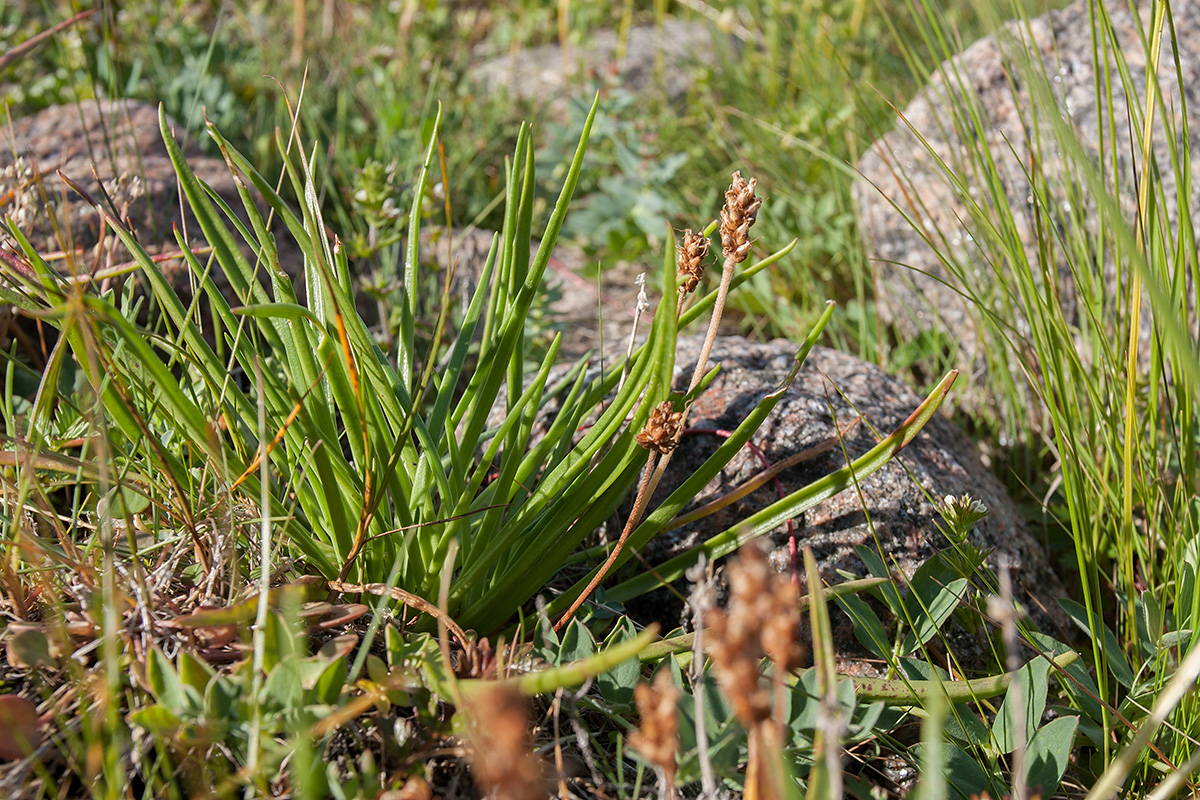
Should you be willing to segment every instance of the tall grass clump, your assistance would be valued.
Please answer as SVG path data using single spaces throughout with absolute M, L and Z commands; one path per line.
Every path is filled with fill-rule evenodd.
M 969 212 L 962 222 L 978 247 L 966 257 L 950 243 L 959 231 L 925 230 L 925 242 L 937 252 L 946 280 L 968 301 L 979 321 L 990 391 L 1006 405 L 1009 432 L 1040 450 L 1049 470 L 1039 490 L 1050 525 L 1067 531 L 1073 544 L 1081 604 L 1065 599 L 1060 606 L 1087 635 L 1095 682 L 1073 705 L 1091 707 L 1095 728 L 1084 727 L 1080 766 L 1095 784 L 1090 797 L 1110 796 L 1120 786 L 1142 797 L 1172 772 L 1194 773 L 1200 713 L 1185 689 L 1196 681 L 1200 622 L 1200 494 L 1196 408 L 1200 385 L 1196 308 L 1200 290 L 1193 208 L 1192 143 L 1185 92 L 1164 91 L 1183 82 L 1183 63 L 1173 55 L 1189 45 L 1175 38 L 1180 4 L 1156 3 L 1132 42 L 1120 41 L 1107 4 L 1095 2 L 1086 6 L 1096 67 L 1095 102 L 1100 111 L 1095 142 L 1082 138 L 1049 75 L 1057 71 L 1056 54 L 1036 50 L 1029 17 L 1015 7 L 1015 21 L 1003 26 L 993 7 L 979 3 L 979 12 L 991 21 L 1005 59 L 1026 138 L 998 144 L 968 76 L 955 61 L 941 68 L 944 139 L 963 143 L 949 158 L 914 131 L 941 179 Z M 955 56 L 956 41 L 933 4 L 914 2 L 912 14 L 924 23 L 924 51 L 907 50 L 914 66 Z M 895 206 L 920 230 L 929 213 L 912 192 Z M 1002 176 L 1007 170 L 1029 185 L 1028 203 L 1016 208 Z M 1130 65 L 1150 64 L 1145 82 L 1133 80 Z M 1133 143 L 1122 152 L 1117 133 L 1125 131 Z M 1163 784 L 1154 796 L 1175 790 Z

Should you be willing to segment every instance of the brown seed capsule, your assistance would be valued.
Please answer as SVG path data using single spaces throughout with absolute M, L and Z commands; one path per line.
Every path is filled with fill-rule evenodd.
M 526 701 L 516 690 L 502 683 L 481 691 L 470 698 L 469 709 L 473 723 L 470 734 L 470 758 L 474 777 L 481 789 L 492 792 L 494 797 L 504 800 L 535 800 L 546 797 L 542 764 L 533 752 Z
M 674 450 L 682 433 L 683 413 L 674 411 L 674 404 L 669 400 L 661 402 L 653 409 L 644 429 L 635 437 L 635 441 L 642 447 L 664 454 L 668 453 Z
M 771 718 L 772 704 L 771 692 L 759 679 L 759 663 L 764 654 L 770 658 L 779 672 L 799 668 L 804 656 L 804 650 L 797 637 L 799 622 L 799 592 L 787 576 L 775 572 L 763 550 L 754 542 L 741 550 L 738 558 L 728 566 L 729 600 L 727 609 L 710 609 L 706 615 L 706 636 L 718 681 L 740 721 L 749 729 Z

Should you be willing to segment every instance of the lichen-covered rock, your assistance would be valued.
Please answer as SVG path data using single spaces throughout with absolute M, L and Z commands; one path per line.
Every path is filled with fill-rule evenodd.
M 182 202 L 177 177 L 160 134 L 157 108 L 143 101 L 127 100 L 86 100 L 74 105 L 54 106 L 0 127 L 0 215 L 10 216 L 35 249 L 63 273 L 84 279 L 132 259 L 95 209 L 58 177 L 60 171 L 126 223 L 140 243 L 152 256 L 179 250 L 173 231 L 177 226 L 191 246 L 207 244 L 186 200 Z M 224 161 L 204 154 L 192 144 L 183 149 L 190 169 L 247 222 L 233 176 Z M 276 219 L 279 268 L 292 278 L 302 273 L 303 259 L 298 246 Z M 25 268 L 18 245 L 4 228 L 0 228 L 0 285 L 17 281 L 8 271 Z M 182 298 L 191 298 L 192 282 L 185 262 L 179 258 L 162 261 L 160 268 Z M 0 346 L 6 346 L 8 335 L 19 335 L 23 320 L 6 304 L 0 303 Z M 217 287 L 233 302 L 233 291 L 222 271 L 217 267 L 210 273 Z M 244 245 L 243 254 L 254 263 L 255 254 Z M 265 266 L 259 271 L 265 284 L 269 272 Z
M 862 568 L 852 549 L 857 544 L 874 545 L 877 536 L 888 558 L 908 574 L 947 543 L 937 527 L 940 517 L 931 499 L 968 494 L 986 504 L 990 513 L 976 529 L 977 543 L 1007 554 L 1024 579 L 1018 582 L 1038 591 L 1059 586 L 1040 544 L 1033 539 L 1003 486 L 980 462 L 974 447 L 961 431 L 942 416 L 936 414 L 912 443 L 884 467 L 858 481 L 858 492 L 849 490 L 814 507 L 795 525 L 798 542 L 813 548 L 828 579 L 839 569 L 862 574 Z M 782 490 L 787 494 L 845 465 L 845 457 L 858 458 L 906 420 L 923 400 L 902 382 L 854 356 L 824 347 L 815 347 L 795 381 L 752 440 L 771 464 L 831 438 L 861 414 L 864 420 L 844 436 L 845 456 L 841 446 L 781 474 Z M 755 405 L 782 382 L 793 362 L 796 345 L 783 339 L 760 344 L 740 337 L 720 337 L 710 357 L 710 364 L 721 363 L 720 374 L 692 406 L 688 428 L 733 430 Z M 763 470 L 762 460 L 745 447 L 695 502 L 701 505 Z M 685 476 L 720 444 L 719 435 L 695 434 L 685 437 L 675 455 L 669 475 Z M 704 523 L 709 532 L 721 530 L 779 498 L 769 485 Z M 700 336 L 682 336 L 677 360 L 680 376 L 689 375 Z M 787 546 L 787 532 L 781 528 L 774 534 L 780 546 Z M 682 529 L 682 538 L 692 538 L 697 532 Z
M 844 492 L 815 506 L 794 522 L 798 547 L 812 547 L 826 581 L 841 582 L 839 571 L 866 578 L 868 572 L 853 548 L 859 544 L 881 552 L 884 560 L 909 576 L 934 553 L 949 547 L 935 502 L 947 495 L 968 494 L 986 505 L 990 513 L 975 529 L 974 543 L 1007 555 L 1013 567 L 1016 598 L 1045 623 L 1061 617 L 1054 600 L 1065 593 L 1046 556 L 999 481 L 982 465 L 973 445 L 951 422 L 936 414 L 911 444 L 894 459 Z M 853 356 L 818 346 L 809 356 L 801 372 L 751 442 L 771 464 L 832 438 L 860 414 L 865 418 L 844 436 L 845 456 L 841 445 L 779 474 L 780 487 L 769 484 L 711 516 L 652 541 L 644 553 L 651 562 L 661 561 L 727 528 L 778 499 L 844 466 L 847 458 L 856 459 L 902 423 L 923 399 L 895 378 Z M 718 338 L 709 363 L 722 363 L 720 374 L 694 404 L 687 425 L 694 432 L 684 436 L 656 496 L 662 498 L 702 464 L 721 442 L 719 435 L 700 431 L 733 430 L 763 397 L 781 383 L 793 363 L 795 345 L 782 339 L 760 344 L 738 337 Z M 764 469 L 763 460 L 745 447 L 693 503 L 694 508 L 723 495 Z M 686 381 L 699 348 L 699 336 L 685 336 L 679 346 L 677 381 Z M 779 569 L 792 569 L 789 534 L 782 526 L 770 534 L 773 544 L 772 559 Z
M 1139 27 L 1149 25 L 1149 3 L 1137 3 L 1141 23 L 1123 0 L 1106 2 L 1112 34 L 1129 67 L 1129 86 L 1138 96 L 1128 97 L 1111 51 L 1096 64 L 1090 2 L 1081 1 L 1030 21 L 1008 23 L 1003 37 L 988 36 L 938 68 L 929 84 L 905 108 L 895 130 L 878 140 L 861 159 L 854 194 L 867 251 L 878 260 L 882 290 L 877 294 L 881 312 L 905 337 L 940 327 L 960 348 L 959 366 L 978 370 L 999 351 L 998 343 L 982 335 L 989 312 L 1022 337 L 1029 331 L 1016 299 L 999 290 L 994 270 L 1031 270 L 1036 283 L 1042 283 L 1038 240 L 1054 242 L 1046 266 L 1069 324 L 1089 325 L 1078 303 L 1080 288 L 1072 269 L 1100 278 L 1090 290 L 1113 299 L 1121 292 L 1111 252 L 1067 259 L 1074 243 L 1095 241 L 1098 201 L 1049 121 L 1054 112 L 1070 127 L 1087 161 L 1103 172 L 1128 220 L 1132 220 L 1141 149 L 1130 121 L 1130 106 L 1143 107 L 1148 63 Z M 1183 144 L 1181 117 L 1186 98 L 1191 153 L 1200 152 L 1200 99 L 1192 97 L 1200 79 L 1200 1 L 1182 0 L 1171 3 L 1178 53 L 1165 40 L 1157 78 L 1163 95 L 1152 146 L 1163 193 L 1161 220 L 1172 239 L 1180 221 L 1180 204 L 1170 150 Z M 987 242 L 985 222 L 1010 217 L 1026 255 L 1023 264 L 999 259 Z M 1055 109 L 1039 104 L 1017 51 L 1028 50 L 1048 82 Z M 1200 221 L 1200 181 L 1191 180 L 1192 223 Z M 996 181 L 1007 213 L 997 211 L 989 181 Z M 989 153 L 993 166 L 981 171 L 971 153 Z M 975 308 L 961 296 L 964 291 L 982 299 L 988 309 Z M 1148 341 L 1152 317 L 1143 317 L 1143 339 Z M 967 405 L 977 407 L 982 396 L 968 391 Z M 1096 90 L 1096 81 L 1108 81 L 1112 93 Z M 976 109 L 978 125 L 973 125 L 968 109 Z M 1196 176 L 1196 160 L 1184 170 Z M 1012 366 L 1018 385 L 1026 379 Z

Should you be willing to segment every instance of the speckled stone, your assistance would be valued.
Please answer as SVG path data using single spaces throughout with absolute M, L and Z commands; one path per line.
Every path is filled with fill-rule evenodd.
M 878 553 L 907 579 L 933 554 L 950 546 L 938 526 L 942 520 L 933 503 L 948 494 L 968 494 L 984 503 L 991 513 L 974 528 L 973 543 L 994 550 L 987 563 L 995 567 L 999 553 L 1006 554 L 1013 569 L 1014 595 L 1044 632 L 1061 637 L 1069 635 L 1055 599 L 1067 595 L 1040 542 L 1033 536 L 1002 485 L 980 461 L 975 445 L 940 411 L 898 456 L 842 493 L 811 508 L 794 521 L 797 547 L 812 547 L 823 578 L 831 584 L 870 574 L 854 548 L 861 544 Z M 819 346 L 812 351 L 797 378 L 751 441 L 771 464 L 826 441 L 860 414 L 865 418 L 843 438 L 850 460 L 868 451 L 881 438 L 899 426 L 923 400 L 905 384 L 853 356 Z M 720 337 L 709 362 L 723 364 L 720 374 L 694 404 L 688 428 L 733 430 L 766 394 L 779 385 L 792 365 L 796 346 L 782 339 L 760 344 L 740 337 Z M 777 500 L 846 465 L 841 447 L 837 447 L 779 474 L 779 487 L 769 484 L 715 514 L 650 541 L 642 554 L 650 564 L 661 562 L 730 527 Z M 659 502 L 712 454 L 722 440 L 714 434 L 694 432 L 684 436 L 654 498 Z M 945 643 L 965 671 L 990 669 L 991 657 L 985 626 L 974 634 L 952 622 L 929 647 L 939 653 Z M 668 630 L 689 618 L 680 599 L 690 588 L 681 580 L 674 593 L 658 590 L 628 603 L 626 609 L 636 620 L 661 622 Z M 875 676 L 880 668 L 858 643 L 851 620 L 835 607 L 832 611 L 834 646 L 840 672 Z M 732 490 L 765 468 L 761 458 L 745 447 L 688 507 L 696 508 Z M 785 525 L 768 534 L 770 559 L 779 570 L 792 570 L 790 538 Z M 680 342 L 676 385 L 686 382 L 699 347 L 699 336 L 684 336 Z M 723 565 L 717 565 L 718 591 L 724 593 Z M 889 616 L 878 606 L 882 620 Z
M 61 171 L 99 200 L 105 192 L 126 221 L 143 247 L 153 255 L 179 249 L 173 231 L 177 225 L 192 246 L 206 244 L 199 226 L 185 200 L 181 205 L 177 177 L 160 134 L 157 106 L 129 99 L 114 101 L 83 100 L 77 105 L 54 106 L 0 127 L 0 197 L 7 196 L 9 205 L 1 208 L 42 255 L 64 250 L 75 255 L 54 262 L 65 274 L 86 275 L 133 259 L 103 222 L 99 214 L 57 175 Z M 243 211 L 233 176 L 223 160 L 206 155 L 192 144 L 183 150 L 191 170 L 234 209 Z M 303 259 L 300 249 L 277 218 L 276 225 L 280 269 L 291 278 L 302 273 Z M 161 269 L 181 297 L 191 298 L 191 282 L 185 261 L 175 259 L 162 262 Z M 7 304 L 0 303 L 0 345 L 5 345 L 12 324 L 25 325 Z M 0 230 L 0 252 L 21 253 L 19 247 L 6 230 Z M 233 301 L 232 290 L 220 268 L 210 273 L 217 286 Z M 5 282 L 5 271 L 15 267 L 7 262 L 0 266 L 0 282 Z M 253 262 L 254 254 L 245 246 L 242 253 Z M 168 121 L 172 129 L 182 131 L 174 121 Z
M 991 513 L 975 528 L 975 543 L 1008 555 L 1023 602 L 1050 605 L 1063 591 L 1041 545 L 1031 534 L 1001 483 L 981 464 L 975 446 L 939 412 L 900 455 L 858 483 L 862 499 L 852 488 L 811 508 L 794 524 L 798 546 L 811 546 L 827 581 L 840 580 L 838 570 L 865 577 L 868 573 L 854 551 L 855 545 L 882 546 L 884 556 L 908 576 L 934 553 L 949 545 L 937 526 L 941 519 L 930 499 L 966 493 L 983 502 Z M 871 448 L 883 437 L 902 424 L 923 399 L 900 381 L 851 355 L 817 346 L 810 354 L 801 372 L 752 440 L 769 462 L 775 463 L 832 437 L 860 414 L 865 418 L 844 439 L 847 454 L 852 460 Z M 720 374 L 693 405 L 688 428 L 733 430 L 766 394 L 780 384 L 793 363 L 795 345 L 785 340 L 758 343 L 739 337 L 719 337 L 709 362 L 723 364 Z M 653 560 L 727 528 L 778 499 L 781 495 L 769 484 L 713 516 L 652 543 L 647 552 Z M 712 454 L 722 440 L 708 433 L 684 436 L 658 493 L 668 492 Z M 695 501 L 697 507 L 725 493 L 764 469 L 761 460 L 745 447 Z M 840 446 L 780 474 L 781 492 L 788 494 L 846 465 Z M 770 534 L 775 544 L 773 559 L 779 568 L 790 568 L 789 535 L 783 526 Z M 687 368 L 686 382 L 699 345 L 698 335 L 681 338 L 677 364 Z
M 961 298 L 962 286 L 941 260 L 942 255 L 956 262 L 971 288 L 1021 336 L 1028 336 L 1028 325 L 995 288 L 994 270 L 1039 269 L 1033 195 L 1041 195 L 1057 227 L 1051 237 L 1095 236 L 1096 201 L 1060 147 L 1042 108 L 1040 129 L 1032 123 L 1033 93 L 1013 48 L 1019 44 L 1037 54 L 1062 120 L 1071 126 L 1087 157 L 1105 169 L 1110 186 L 1118 179 L 1120 205 L 1130 220 L 1135 208 L 1135 153 L 1141 154 L 1128 122 L 1130 99 L 1114 73 L 1111 100 L 1097 98 L 1092 24 L 1087 0 L 1024 23 L 1008 23 L 1004 43 L 990 35 L 939 67 L 930 82 L 904 110 L 894 130 L 875 143 L 858 163 L 861 175 L 853 190 L 867 250 L 877 261 L 881 276 L 880 311 L 905 336 L 942 327 L 961 348 L 959 367 L 983 370 L 992 343 L 983 334 L 983 314 Z M 1169 39 L 1164 44 L 1158 75 L 1167 114 L 1178 114 L 1186 98 L 1190 125 L 1192 222 L 1200 221 L 1200 164 L 1194 158 L 1200 147 L 1200 1 L 1180 0 L 1171 4 L 1180 53 L 1172 55 Z M 969 197 L 982 203 L 990 194 L 968 153 L 985 147 L 995 162 L 995 174 L 1027 255 L 1027 265 L 998 261 L 982 248 L 984 222 L 971 216 Z M 1124 0 L 1107 1 L 1113 34 L 1126 57 L 1138 107 L 1144 102 L 1147 58 L 1138 31 L 1138 21 Z M 1086 264 L 1069 265 L 1059 249 L 1048 264 L 1069 325 L 1079 322 L 1078 289 L 1070 269 L 1103 270 L 1102 287 L 1111 299 L 1118 290 L 1115 266 L 1097 257 Z M 1178 228 L 1180 205 L 1169 153 L 1172 144 L 1159 113 L 1153 147 L 1165 195 L 1166 225 L 1171 232 Z M 983 136 L 964 136 L 955 129 L 956 112 L 968 103 L 979 111 Z M 1149 2 L 1137 2 L 1143 28 L 1149 24 Z M 1030 165 L 1036 163 L 1040 177 L 1036 192 L 1029 178 Z M 968 406 L 977 406 L 984 397 L 973 391 L 964 395 Z M 1148 342 L 1151 318 L 1143 316 L 1143 340 Z M 947 177 L 946 168 L 963 182 L 959 186 Z M 1014 367 L 1018 385 L 1026 381 Z
M 135 177 L 141 185 L 141 191 L 128 205 L 128 217 L 133 229 L 148 250 L 176 247 L 171 226 L 183 223 L 175 171 L 160 136 L 157 106 L 134 100 L 103 101 L 85 100 L 76 105 L 54 106 L 0 127 L 0 171 L 14 164 L 14 155 L 41 176 L 44 192 L 52 208 L 45 205 L 36 186 L 2 186 L 26 200 L 12 211 L 24 233 L 39 250 L 94 247 L 105 230 L 98 214 L 58 178 L 59 170 L 99 199 L 100 187 L 92 173 L 92 167 L 111 195 L 120 180 L 123 191 Z M 234 181 L 224 162 L 189 146 L 184 153 L 193 172 L 236 208 L 240 206 Z M 200 233 L 196 222 L 189 214 L 186 220 L 188 233 L 195 239 Z M 52 219 L 67 223 L 56 233 Z M 114 197 L 119 205 L 124 197 Z
M 685 95 L 697 73 L 697 65 L 715 65 L 719 55 L 711 26 L 702 22 L 668 19 L 660 26 L 637 26 L 630 30 L 623 57 L 618 60 L 619 40 L 614 31 L 598 31 L 565 53 L 556 43 L 488 57 L 483 49 L 477 54 L 484 57 L 470 72 L 470 78 L 490 92 L 507 91 L 519 98 L 549 103 L 552 108 L 563 109 L 562 100 L 572 87 L 590 87 L 611 78 L 628 90 L 643 93 L 655 86 L 657 63 L 661 59 L 663 83 L 668 100 L 676 101 Z M 590 95 L 592 88 L 580 89 L 580 95 Z

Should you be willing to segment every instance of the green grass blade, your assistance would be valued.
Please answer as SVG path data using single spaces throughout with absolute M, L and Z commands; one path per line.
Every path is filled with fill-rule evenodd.
M 626 581 L 605 593 L 609 599 L 621 602 L 678 579 L 703 553 L 710 561 L 728 555 L 746 542 L 766 533 L 822 501 L 839 493 L 881 467 L 902 450 L 926 424 L 941 403 L 957 376 L 957 371 L 952 371 L 938 385 L 905 422 L 890 435 L 851 464 L 795 492 L 747 518 L 736 526 L 715 535 L 702 544 L 658 566 L 654 574 L 645 574 Z

